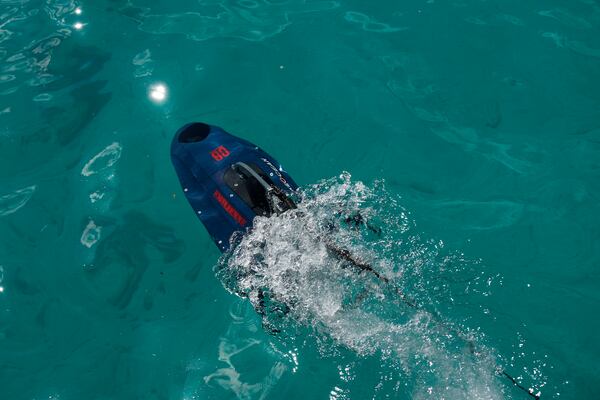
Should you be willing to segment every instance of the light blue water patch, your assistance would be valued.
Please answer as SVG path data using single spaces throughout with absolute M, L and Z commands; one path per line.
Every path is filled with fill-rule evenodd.
M 529 398 L 497 372 L 505 370 L 544 399 L 599 398 L 598 346 L 600 186 L 600 7 L 596 1 L 486 2 L 312 0 L 16 1 L 0 1 L 0 398 L 121 399 L 340 399 Z M 223 259 L 185 201 L 169 159 L 169 144 L 176 129 L 190 120 L 212 123 L 261 146 L 282 162 L 304 191 L 303 216 L 261 220 L 235 251 Z M 329 235 L 386 276 L 390 284 L 357 272 L 330 256 L 317 238 L 334 225 Z M 345 226 L 339 210 L 359 212 L 382 232 Z M 265 317 L 255 311 L 257 286 L 273 296 Z M 268 273 L 248 274 L 248 269 L 262 269 Z
M 379 22 L 368 16 L 359 12 L 349 11 L 343 16 L 348 22 L 360 25 L 363 30 L 372 32 L 376 32 L 387 33 L 396 32 L 404 30 L 409 28 L 396 27 L 392 27 L 387 24 Z

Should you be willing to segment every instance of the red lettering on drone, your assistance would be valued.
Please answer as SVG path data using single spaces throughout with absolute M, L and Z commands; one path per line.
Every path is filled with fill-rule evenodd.
M 217 201 L 234 220 L 241 226 L 245 226 L 246 222 L 245 218 L 239 214 L 239 213 L 225 198 L 217 189 L 213 194 L 214 197 Z
M 230 151 L 222 145 L 211 151 L 211 155 L 214 160 L 219 161 L 220 161 L 230 155 Z

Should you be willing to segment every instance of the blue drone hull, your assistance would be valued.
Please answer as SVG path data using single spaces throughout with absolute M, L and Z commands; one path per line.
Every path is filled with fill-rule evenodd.
M 230 134 L 218 127 L 200 123 L 192 123 L 184 126 L 177 131 L 171 145 L 171 158 L 187 200 L 219 249 L 223 252 L 230 248 L 232 238 L 236 232 L 246 232 L 251 226 L 258 212 L 236 192 L 236 185 L 227 179 L 227 174 L 235 163 L 243 163 L 250 166 L 259 174 L 287 195 L 291 195 L 299 187 L 275 159 L 254 144 Z

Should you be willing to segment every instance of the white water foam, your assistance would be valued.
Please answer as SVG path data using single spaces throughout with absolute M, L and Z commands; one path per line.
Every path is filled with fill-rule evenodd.
M 477 337 L 442 318 L 435 308 L 445 296 L 450 297 L 452 288 L 436 283 L 436 294 L 431 287 L 432 280 L 448 272 L 462 255 L 446 254 L 443 243 L 423 240 L 413 233 L 413 224 L 397 199 L 386 191 L 382 183 L 376 183 L 372 189 L 360 182 L 353 182 L 349 174 L 343 174 L 338 178 L 324 181 L 303 192 L 297 209 L 270 218 L 256 217 L 253 230 L 242 237 L 232 251 L 222 258 L 216 272 L 230 291 L 248 297 L 258 311 L 264 314 L 264 323 L 268 328 L 281 332 L 280 337 L 290 337 L 307 328 L 324 343 L 323 355 L 340 346 L 364 357 L 379 357 L 396 371 L 398 380 L 408 387 L 412 398 L 441 398 L 497 399 L 509 396 L 496 376 L 497 365 L 491 351 L 482 344 L 476 344 Z M 372 266 L 383 278 L 358 268 L 332 251 L 334 247 L 347 250 L 355 259 Z
M 16 212 L 20 209 L 26 205 L 33 195 L 36 189 L 36 185 L 33 185 L 17 190 L 11 193 L 0 196 L 0 217 L 12 214 Z
M 90 248 L 96 243 L 100 240 L 101 235 L 102 227 L 97 225 L 93 220 L 90 220 L 81 235 L 80 242 L 84 247 Z
M 122 148 L 118 142 L 114 142 L 109 145 L 87 162 L 82 169 L 81 174 L 86 177 L 96 174 L 114 165 L 118 161 L 121 156 Z

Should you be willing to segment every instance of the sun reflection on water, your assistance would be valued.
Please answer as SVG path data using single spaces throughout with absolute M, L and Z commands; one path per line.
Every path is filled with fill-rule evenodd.
M 166 85 L 162 83 L 158 83 L 151 86 L 149 92 L 149 96 L 152 101 L 156 103 L 161 103 L 165 101 L 166 100 L 168 91 Z

